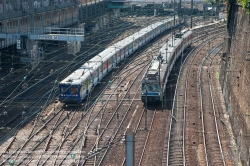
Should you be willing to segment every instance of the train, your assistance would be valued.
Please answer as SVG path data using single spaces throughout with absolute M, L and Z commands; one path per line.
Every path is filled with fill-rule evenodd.
M 161 47 L 157 55 L 153 56 L 152 60 L 150 63 L 148 68 L 143 77 L 141 81 L 141 100 L 145 103 L 151 103 L 162 102 L 168 78 L 175 62 L 180 56 L 183 52 L 185 48 L 186 48 L 192 43 L 193 35 L 192 31 L 188 29 L 186 29 L 175 35 Z
M 81 103 L 84 98 L 91 92 L 91 89 L 95 87 L 102 79 L 106 75 L 115 67 L 122 61 L 129 56 L 138 49 L 163 32 L 176 26 L 182 23 L 177 16 L 175 16 L 150 25 L 129 36 L 118 42 L 108 47 L 97 55 L 85 63 L 72 73 L 61 81 L 58 88 L 59 90 L 59 101 L 65 103 Z

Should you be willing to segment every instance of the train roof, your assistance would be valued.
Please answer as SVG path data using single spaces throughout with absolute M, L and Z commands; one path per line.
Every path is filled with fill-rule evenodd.
M 140 30 L 136 33 L 133 33 L 135 34 L 129 36 L 113 45 L 114 46 L 110 46 L 113 47 L 120 48 L 120 49 L 129 44 L 141 37 L 145 35 L 145 34 L 149 32 L 153 29 L 160 26 L 161 25 L 167 22 L 174 20 L 174 18 L 170 18 L 163 20 L 159 22 L 157 22 Z M 175 18 L 178 19 L 178 17 Z
M 141 37 L 152 30 L 154 28 L 158 27 L 163 24 L 170 21 L 174 20 L 174 18 L 170 18 L 157 22 L 140 30 L 132 35 L 129 36 L 113 45 L 107 48 L 96 56 L 91 59 L 79 68 L 72 73 L 70 75 L 60 82 L 60 84 L 73 84 L 77 85 L 82 83 L 89 75 L 89 74 L 94 72 L 102 63 L 102 61 L 105 61 L 115 54 L 115 52 L 123 48 L 134 41 L 135 40 Z M 178 16 L 176 16 L 176 21 L 178 18 Z
M 161 49 L 161 53 L 164 59 L 168 61 L 166 62 L 169 62 L 172 56 L 174 50 L 176 46 L 177 46 L 181 43 L 182 39 L 180 38 L 174 38 L 172 39 L 165 44 Z M 165 58 L 167 55 L 167 59 Z M 164 51 L 165 50 L 167 51 Z
M 111 57 L 115 54 L 116 48 L 108 47 L 108 48 L 101 52 L 96 56 L 89 60 L 89 61 L 96 62 L 103 62 L 107 59 Z
M 94 73 L 94 72 L 101 64 L 101 62 L 93 62 L 89 61 L 87 62 L 79 68 L 72 73 L 70 75 L 60 82 L 60 84 L 65 84 L 78 85 L 82 84 L 83 81 L 88 77 L 90 73 Z
M 183 38 L 184 38 L 192 34 L 192 31 L 188 29 L 188 30 L 183 33 Z
M 150 66 L 148 71 L 148 75 L 153 75 L 157 73 L 159 68 L 160 63 L 159 60 L 153 60 Z

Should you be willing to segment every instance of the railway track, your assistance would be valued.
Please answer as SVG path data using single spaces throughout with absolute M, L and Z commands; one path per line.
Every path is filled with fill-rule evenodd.
M 145 165 L 149 160 L 150 153 L 148 151 L 152 146 L 152 138 L 154 135 L 157 122 L 153 121 L 156 117 L 164 114 L 164 112 L 160 113 L 160 109 L 156 110 L 148 111 L 146 120 L 150 130 L 145 130 L 145 121 L 144 107 L 140 100 L 140 96 L 138 93 L 140 89 L 140 79 L 148 64 L 152 55 L 156 53 L 168 36 L 158 41 L 156 40 L 149 44 L 150 48 L 140 50 L 133 56 L 127 59 L 112 73 L 103 80 L 105 82 L 111 81 L 111 84 L 105 84 L 104 88 L 92 91 L 82 105 L 77 107 L 68 107 L 59 103 L 55 106 L 56 103 L 49 105 L 55 98 L 56 94 L 51 95 L 51 99 L 47 101 L 48 107 L 38 115 L 31 125 L 21 124 L 18 129 L 24 126 L 32 129 L 26 129 L 28 133 L 25 142 L 22 138 L 23 134 L 15 132 L 15 136 L 6 149 L 0 156 L 0 158 L 5 159 L 0 165 L 7 165 L 9 160 L 14 159 L 17 165 L 68 165 L 72 164 L 81 165 L 106 165 L 110 164 L 121 165 L 125 164 L 124 147 L 124 134 L 128 126 L 135 129 L 136 135 L 140 143 L 136 145 L 136 149 L 139 155 L 136 163 L 139 165 Z M 198 35 L 203 38 L 206 33 Z M 77 56 L 74 62 L 81 57 Z M 11 155 L 7 151 L 13 151 Z M 147 53 L 142 53 L 144 51 Z
M 48 68 L 47 72 L 51 74 L 44 76 L 37 73 L 42 70 L 34 70 L 33 75 L 31 70 L 27 75 L 32 75 L 28 80 L 22 80 L 19 86 L 23 85 L 25 82 L 29 87 L 17 93 L 12 92 L 11 94 L 12 96 L 7 97 L 1 104 L 4 108 L 1 114 L 3 115 L 4 112 L 7 112 L 8 118 L 1 117 L 5 119 L 1 127 L 5 127 L 10 124 L 14 121 L 20 121 L 21 113 L 14 113 L 15 110 L 19 110 L 21 109 L 27 111 L 26 114 L 29 115 L 33 112 L 37 110 L 41 110 L 40 107 L 44 108 L 51 104 L 53 100 L 57 97 L 57 93 L 56 80 L 60 80 L 60 78 L 65 77 L 64 75 L 65 73 L 70 74 L 66 71 L 72 71 L 85 61 L 92 56 L 96 54 L 95 46 L 100 45 L 107 43 L 107 42 L 100 41 L 100 42 L 94 45 L 90 44 L 91 48 L 87 51 L 95 50 L 89 53 L 86 51 L 80 54 L 69 61 L 67 59 L 62 61 L 68 61 L 67 64 L 57 69 L 51 70 L 51 68 Z M 128 26 L 124 26 L 125 23 L 118 25 L 123 28 L 114 27 L 113 29 L 109 29 L 113 32 L 109 34 L 108 33 L 110 39 L 115 37 L 125 29 L 133 27 L 133 25 Z M 103 33 L 97 33 L 97 36 L 92 35 L 92 40 L 95 40 L 97 38 L 103 37 L 108 34 Z M 44 65 L 48 64 L 48 61 L 53 60 L 53 59 L 48 60 L 44 63 L 37 67 L 38 69 L 42 69 Z M 81 55 L 85 55 L 87 52 L 87 56 L 80 57 Z M 35 83 L 29 83 L 35 79 Z M 44 96 L 40 96 L 45 92 L 47 92 Z M 2 88 L 8 89 L 7 85 Z M 19 77 L 22 78 L 22 76 L 26 76 L 27 73 Z M 140 28 L 137 24 L 135 28 Z M 42 85 L 51 85 L 46 87 Z M 56 57 L 53 61 L 57 61 Z M 42 73 L 46 74 L 46 70 Z M 14 128 L 13 125 L 11 125 L 11 128 Z M 58 57 L 57 58 L 61 56 L 59 53 Z M 41 91 L 37 91 L 38 88 Z M 76 61 L 79 63 L 75 63 Z M 74 65 L 70 65 L 74 63 Z M 54 86 L 53 84 L 54 81 Z
M 200 85 L 201 107 L 202 126 L 203 130 L 203 135 L 205 148 L 206 160 L 206 165 L 221 165 L 225 166 L 226 164 L 220 139 L 220 134 L 218 129 L 217 114 L 216 114 L 214 102 L 213 97 L 213 93 L 211 85 L 210 74 L 211 74 L 209 69 L 213 59 L 216 54 L 222 49 L 221 44 L 220 44 L 209 52 L 207 56 L 205 57 L 204 58 L 199 70 L 200 70 L 199 77 L 200 75 L 200 81 L 199 79 Z M 210 123 L 213 122 L 215 123 Z
M 117 156 L 120 156 L 120 154 L 117 154 L 117 152 L 122 151 L 122 145 L 120 146 L 116 145 L 118 146 L 114 146 L 113 149 L 114 149 L 113 152 L 110 152 L 110 155 L 107 156 L 105 163 L 101 163 L 104 164 L 111 163 L 115 164 L 120 163 L 119 159 L 121 158 Z M 95 156 L 95 159 L 92 159 L 89 163 L 85 163 L 83 164 L 91 165 L 95 164 L 97 165 L 101 165 L 98 161 L 102 160 L 100 161 L 102 161 L 103 157 L 96 157 L 95 155 L 91 154 L 91 157 Z M 92 148 L 91 152 L 95 151 L 93 149 L 93 148 L 97 148 L 95 146 Z M 106 141 L 106 142 L 110 142 L 110 139 Z M 140 150 L 144 148 L 137 147 L 139 148 L 137 149 L 141 149 Z M 111 140 L 114 140 L 112 136 Z M 138 161 L 139 164 L 139 162 L 141 163 L 142 161 Z M 107 128 L 107 126 L 103 127 L 106 128 Z M 113 157 L 116 156 L 116 158 Z M 99 156 L 99 151 L 98 154 Z M 114 98 L 113 100 L 115 100 Z M 146 138 L 145 136 L 144 138 Z M 115 150 L 115 154 L 114 152 Z
M 91 136 L 89 135 L 97 135 L 93 133 L 94 127 L 98 125 L 93 124 L 91 123 L 95 123 L 94 120 L 95 122 L 98 118 L 97 117 L 101 112 L 103 116 L 104 110 L 103 106 L 104 107 L 106 107 L 105 104 L 103 104 L 101 109 L 100 109 L 93 111 L 94 109 L 90 108 L 92 109 L 86 112 L 91 112 L 91 114 L 89 114 L 89 123 L 84 124 L 86 125 L 82 125 L 80 126 L 85 126 L 84 132 L 82 132 L 83 134 L 81 135 L 82 139 L 82 145 L 81 143 L 79 147 L 86 147 L 89 143 L 90 144 L 92 143 L 87 141 Z M 81 164 L 80 161 L 81 163 L 80 159 L 81 159 L 79 155 L 78 157 L 78 154 L 82 154 L 82 150 L 73 150 L 78 143 L 77 142 L 79 141 L 77 141 L 73 144 L 72 148 L 66 148 L 69 153 L 72 151 L 76 151 L 79 152 L 75 154 L 77 154 L 76 161 L 78 164 L 79 165 Z M 60 163 L 59 161 L 59 165 L 63 164 L 70 164 L 66 162 L 70 160 L 65 160 L 68 154 L 66 154 L 61 161 Z M 97 142 L 94 144 L 91 151 L 93 152 L 94 150 L 92 149 L 99 149 L 96 146 L 96 144 L 101 144 Z M 111 118 L 109 122 L 111 123 L 111 121 L 115 114 L 114 113 L 112 117 L 111 115 Z M 104 133 L 104 131 L 101 132 L 103 133 L 99 135 L 105 134 Z M 117 107 L 117 111 L 116 114 L 118 112 L 118 108 Z M 94 131 L 98 133 L 100 132 Z M 120 106 L 119 109 L 121 109 Z M 107 128 L 106 126 L 105 129 Z M 79 140 L 81 139 L 76 139 Z M 95 105 L 97 105 L 96 103 Z M 107 119 L 106 117 L 105 119 Z M 87 145 L 85 145 L 86 143 Z
M 111 86 L 110 88 L 112 91 L 109 90 L 105 92 L 107 96 L 103 95 L 103 98 L 105 98 L 104 104 L 100 104 L 104 101 L 101 100 L 99 105 L 105 105 L 101 108 L 103 111 L 102 118 L 105 119 L 110 116 L 108 112 L 112 112 L 110 117 L 113 118 L 121 121 L 120 125 L 116 120 L 108 121 L 101 120 L 99 123 L 92 126 L 98 126 L 98 132 L 101 135 L 105 135 L 105 130 L 103 129 L 108 129 L 107 123 L 109 126 L 112 121 L 115 124 L 111 127 L 111 130 L 116 131 L 112 137 L 110 136 L 104 140 L 105 141 L 100 142 L 101 138 L 98 138 L 96 144 L 92 147 L 90 151 L 94 151 L 94 147 L 97 150 L 99 146 L 104 147 L 107 142 L 113 142 L 114 139 L 121 140 L 123 138 L 115 138 L 117 134 L 124 136 L 124 133 L 118 134 L 119 130 L 120 126 L 124 126 L 121 122 L 125 121 L 124 124 L 128 123 L 128 120 L 123 120 L 128 118 L 130 116 L 124 116 L 128 114 L 132 114 L 128 112 L 133 102 L 137 103 L 139 101 L 134 101 L 134 98 L 140 96 L 137 93 L 140 88 L 137 87 L 136 90 L 133 86 L 135 80 L 137 79 L 136 83 L 141 82 L 137 78 L 138 76 L 142 77 L 143 71 L 139 68 L 145 69 L 149 62 L 149 57 L 146 56 L 142 58 L 140 57 L 130 63 L 128 67 L 126 67 L 118 76 L 114 76 L 119 79 L 112 81 L 115 86 Z M 85 165 L 91 165 L 99 162 L 99 166 L 109 149 L 109 148 L 104 152 L 102 157 L 96 157 L 84 162 Z M 140 74 L 132 75 L 135 76 L 131 78 L 131 74 L 136 72 Z M 110 109 L 113 111 L 105 111 L 105 109 Z M 129 92 L 131 87 L 133 92 Z M 158 48 L 154 51 L 157 52 Z M 151 52 L 154 50 L 150 50 Z M 122 80 L 119 78 L 123 78 Z M 119 96 L 116 94 L 120 94 Z M 111 159 L 107 159 L 110 161 Z M 109 152 L 112 153 L 114 152 Z
M 2 162 L 3 166 L 9 160 L 15 156 L 15 158 L 17 165 L 41 165 L 48 164 L 49 160 L 51 160 L 51 156 L 57 153 L 56 156 L 61 156 L 60 151 L 56 152 L 57 149 L 64 151 L 60 149 L 64 148 L 65 141 L 70 138 L 71 134 L 76 128 L 80 126 L 85 126 L 82 121 L 83 115 L 76 114 L 75 116 L 72 115 L 71 120 L 73 117 L 82 117 L 77 120 L 72 121 L 72 126 L 67 128 L 72 132 L 67 133 L 61 141 L 60 140 L 52 141 L 54 140 L 58 134 L 55 128 L 59 128 L 63 126 L 68 123 L 69 127 L 70 122 L 66 122 L 68 118 L 67 119 L 68 114 L 64 113 L 60 113 L 61 116 L 57 115 L 62 111 L 59 111 L 53 115 L 51 114 L 47 116 L 45 113 L 47 111 L 44 111 L 39 115 L 45 117 L 50 118 L 48 122 L 46 119 L 42 118 L 35 123 L 36 125 L 27 138 L 27 141 L 24 141 L 18 148 L 18 145 L 22 139 L 19 139 L 23 136 L 17 134 L 18 141 L 16 140 L 8 145 L 9 149 L 13 152 L 11 155 L 7 155 L 7 150 L 3 154 L 5 159 L 7 159 Z M 77 141 L 72 143 L 75 145 L 82 139 L 81 143 L 84 143 L 84 134 L 81 134 L 74 140 Z M 63 160 L 56 157 L 53 164 L 62 164 Z M 36 155 L 34 154 L 36 150 L 40 150 L 43 152 L 39 156 L 38 160 L 36 159 Z M 52 119 L 58 119 L 55 117 L 62 118 L 62 120 L 56 120 L 58 123 L 52 123 Z M 39 129 L 37 129 L 42 123 L 46 123 Z M 34 143 L 31 139 L 39 141 L 38 143 Z M 79 133 L 84 133 L 82 127 Z M 27 154 L 20 153 L 26 150 Z M 55 145 L 53 144 L 57 141 L 60 143 Z M 56 147 L 51 150 L 49 149 L 53 146 Z M 48 159 L 43 157 L 49 155 Z M 46 153 L 50 150 L 51 154 Z M 32 132 L 37 134 L 31 134 Z
M 168 138 L 168 146 L 167 144 L 168 150 L 167 159 L 166 163 L 168 163 L 168 165 L 177 165 L 179 164 L 186 165 L 185 148 L 185 130 L 186 124 L 185 126 L 186 118 L 186 106 L 188 101 L 187 100 L 187 88 L 189 85 L 189 79 L 193 79 L 188 77 L 190 77 L 190 72 L 192 64 L 196 63 L 196 59 L 199 59 L 199 51 L 203 49 L 203 47 L 209 42 L 204 42 L 206 43 L 200 43 L 200 45 L 195 50 L 194 54 L 192 58 L 190 58 L 191 60 L 189 67 L 185 70 L 185 68 L 179 71 L 187 73 L 186 76 L 179 80 L 178 84 L 184 85 L 184 88 L 182 85 L 179 89 L 177 84 L 177 88 L 176 93 L 173 103 L 172 114 L 171 123 L 170 121 L 171 126 Z M 217 34 L 214 36 L 207 40 L 213 40 Z M 188 57 L 190 57 L 189 54 Z

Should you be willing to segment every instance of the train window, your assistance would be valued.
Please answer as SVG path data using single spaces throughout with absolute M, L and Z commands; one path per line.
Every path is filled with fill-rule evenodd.
M 103 67 L 103 71 L 105 71 L 106 67 L 107 66 L 103 64 L 102 67 Z
M 148 89 L 145 83 L 142 83 L 142 91 L 144 91 L 148 90 Z
M 151 88 L 152 84 L 148 84 L 144 83 L 142 85 L 142 91 L 146 91 L 147 89 L 148 92 L 152 91 L 152 86 Z
M 149 87 L 153 90 L 150 90 L 154 92 L 159 92 L 160 91 L 160 87 L 159 84 L 154 84 Z
M 119 51 L 119 56 L 121 59 L 122 52 L 123 51 Z
M 121 52 L 121 57 L 125 57 L 124 56 L 126 53 L 126 47 L 122 49 Z
M 71 95 L 75 95 L 78 94 L 78 87 L 76 86 L 71 86 Z
M 68 88 L 66 87 L 62 87 L 61 89 L 61 93 L 66 95 L 68 92 Z
M 88 78 L 85 82 L 85 86 L 87 90 L 88 89 L 89 81 L 89 80 Z
M 82 84 L 81 91 L 81 95 L 82 93 L 86 88 L 85 83 L 86 82 L 83 82 Z
M 99 76 L 98 75 L 98 71 L 95 71 L 94 74 L 95 77 Z
M 100 72 L 103 73 L 103 63 L 100 67 Z
M 142 91 L 146 91 L 147 90 L 149 92 L 160 92 L 160 88 L 159 84 L 153 84 L 155 83 L 149 84 L 147 84 L 143 83 L 142 86 Z
M 137 47 L 139 42 L 139 40 L 136 40 L 134 44 L 135 44 L 135 47 Z

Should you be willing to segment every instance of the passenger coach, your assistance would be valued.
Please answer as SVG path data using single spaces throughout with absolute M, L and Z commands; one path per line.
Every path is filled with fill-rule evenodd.
M 93 87 L 106 75 L 116 66 L 127 57 L 139 48 L 147 43 L 155 37 L 164 31 L 173 27 L 179 25 L 179 20 L 176 16 L 175 23 L 173 18 L 172 18 L 155 23 L 145 28 L 144 28 L 130 36 L 109 47 L 91 59 L 59 83 L 59 101 L 67 103 L 78 103 L 82 101 L 90 92 Z
M 152 61 L 141 82 L 141 100 L 144 102 L 160 102 L 164 99 L 163 98 L 164 93 L 168 79 L 169 76 L 173 66 L 178 57 L 180 57 L 180 56 L 186 47 L 187 47 L 191 44 L 192 40 L 192 31 L 188 30 L 185 30 L 181 32 L 183 33 L 176 34 L 176 36 L 165 44 L 159 51 L 157 55 L 154 56 Z

